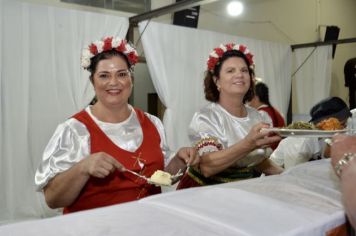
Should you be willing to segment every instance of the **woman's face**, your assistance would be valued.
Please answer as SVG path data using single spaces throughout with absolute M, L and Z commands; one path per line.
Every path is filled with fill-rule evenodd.
M 120 106 L 127 103 L 132 91 L 132 82 L 131 73 L 129 72 L 127 64 L 124 59 L 118 56 L 113 56 L 113 57 L 99 61 L 97 65 L 96 71 L 93 76 L 93 83 L 96 96 L 99 102 L 105 106 L 109 107 L 113 107 Z
M 220 95 L 235 95 L 233 96 L 239 95 L 243 98 L 249 89 L 251 84 L 251 80 L 248 67 L 246 63 L 242 58 L 238 57 L 230 57 L 223 62 L 220 72 L 219 77 L 216 81 L 217 88 L 220 88 Z

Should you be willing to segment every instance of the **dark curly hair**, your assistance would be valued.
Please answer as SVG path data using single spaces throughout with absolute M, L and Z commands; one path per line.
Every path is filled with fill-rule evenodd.
M 237 50 L 231 50 L 226 52 L 225 52 L 216 65 L 213 74 L 211 71 L 207 70 L 205 74 L 204 83 L 204 88 L 205 98 L 209 101 L 214 102 L 218 102 L 220 93 L 218 90 L 216 85 L 213 79 L 213 75 L 214 76 L 218 78 L 221 70 L 222 65 L 226 59 L 233 57 L 238 57 L 243 59 L 248 67 L 249 71 L 250 79 L 250 87 L 243 99 L 244 103 L 252 99 L 254 95 L 254 83 L 252 79 L 254 72 L 249 62 L 244 53 L 241 52 Z

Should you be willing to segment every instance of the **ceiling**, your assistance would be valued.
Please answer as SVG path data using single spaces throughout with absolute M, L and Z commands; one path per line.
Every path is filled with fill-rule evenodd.
M 151 0 L 60 0 L 63 2 L 78 4 L 83 5 L 96 7 L 103 8 L 128 12 L 139 14 L 150 10 L 151 2 Z
M 145 12 L 150 11 L 151 7 L 151 0 L 61 0 L 62 2 L 73 3 L 83 5 L 103 8 L 122 11 L 138 14 Z M 216 13 L 224 11 L 226 6 L 228 2 L 233 0 L 216 0 L 211 2 L 201 5 L 202 8 L 208 11 L 216 12 Z M 275 0 L 238 0 L 245 5 L 251 5 L 271 1 L 277 1 Z M 171 0 L 167 1 L 167 5 L 171 5 Z M 160 4 L 165 3 L 161 1 Z
M 219 0 L 206 4 L 204 4 L 200 7 L 208 11 L 217 13 L 221 12 L 226 12 L 226 7 L 229 2 L 234 1 L 232 0 Z M 277 0 L 237 0 L 240 2 L 245 6 L 250 6 L 268 2 L 275 1 Z M 223 13 L 225 14 L 227 13 Z

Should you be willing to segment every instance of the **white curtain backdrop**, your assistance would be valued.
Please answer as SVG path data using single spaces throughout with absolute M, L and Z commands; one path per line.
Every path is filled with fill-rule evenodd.
M 290 46 L 285 44 L 281 44 L 207 31 L 152 22 L 147 25 L 147 21 L 139 24 L 139 29 L 142 36 L 142 42 L 148 66 L 154 85 L 161 100 L 167 108 L 164 117 L 164 123 L 169 145 L 172 150 L 177 150 L 180 146 L 190 145 L 187 134 L 187 129 L 193 114 L 202 106 L 206 103 L 203 90 L 203 84 L 204 72 L 206 68 L 206 61 L 211 50 L 223 43 L 233 42 L 247 45 L 254 55 L 254 59 L 256 66 L 256 76 L 264 78 L 270 89 L 270 102 L 286 116 L 289 102 L 291 83 L 291 62 L 292 58 Z
M 107 35 L 116 35 L 124 38 L 129 27 L 127 18 L 80 11 L 56 8 L 26 3 L 11 0 L 0 0 L 0 129 L 0 224 L 21 220 L 43 217 L 56 213 L 47 208 L 43 200 L 42 194 L 35 192 L 34 183 L 34 174 L 41 158 L 42 152 L 50 137 L 58 124 L 87 105 L 94 94 L 88 79 L 88 73 L 83 71 L 80 66 L 80 57 L 81 49 L 92 41 Z
M 303 48 L 295 50 L 295 61 L 296 69 L 301 66 L 294 76 L 296 88 L 296 96 L 294 96 L 297 100 L 296 114 L 299 118 L 304 116 L 309 118 L 309 111 L 312 106 L 324 98 L 330 96 L 332 69 L 332 45 L 328 46 L 322 46 L 315 48 Z

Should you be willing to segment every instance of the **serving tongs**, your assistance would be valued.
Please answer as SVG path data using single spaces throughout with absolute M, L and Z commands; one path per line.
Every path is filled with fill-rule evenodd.
M 171 176 L 172 184 L 176 183 L 180 178 L 181 177 L 185 174 L 184 173 L 181 168 L 180 170 L 179 168 L 179 170 L 176 174 Z

